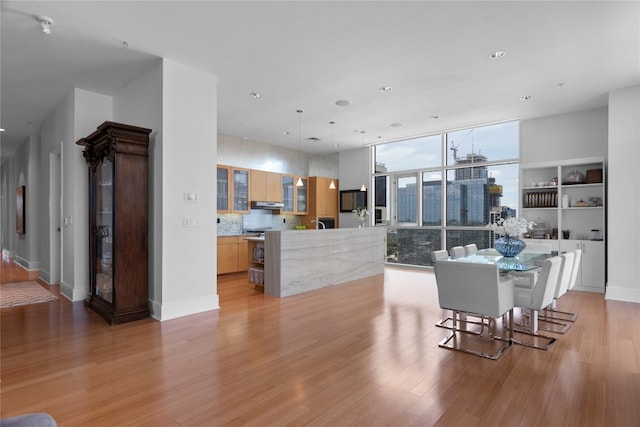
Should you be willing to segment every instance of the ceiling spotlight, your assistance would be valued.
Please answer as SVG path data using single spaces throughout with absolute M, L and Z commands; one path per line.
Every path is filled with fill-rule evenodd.
M 251 97 L 256 98 L 256 99 L 261 97 L 260 93 L 256 92 L 251 92 L 250 95 Z
M 0 132 L 4 132 L 6 130 L 4 128 L 0 128 Z
M 51 32 L 50 26 L 53 24 L 53 20 L 51 18 L 44 16 L 40 15 L 36 15 L 36 19 L 40 24 L 41 29 L 43 33 L 48 34 L 52 33 Z
M 289 135 L 292 133 L 288 131 L 284 131 L 283 134 L 285 135 Z
M 121 43 L 123 47 L 128 48 L 130 48 L 130 44 L 126 41 L 122 41 Z
M 526 96 L 522 96 L 521 95 L 520 100 L 525 101 L 530 100 L 531 98 L 531 96 L 527 95 Z
M 491 53 L 489 56 L 490 59 L 500 59 L 502 58 L 507 54 L 503 51 L 498 51 Z
M 347 100 L 339 100 L 335 102 L 336 105 L 344 107 L 351 105 L 351 101 Z
M 379 90 L 382 92 L 390 92 L 392 89 L 392 87 L 388 86 L 384 86 L 379 88 Z
M 392 127 L 397 128 L 402 126 L 402 124 L 400 123 L 393 123 L 389 126 Z
M 431 118 L 434 119 L 438 119 L 439 117 L 439 115 L 431 115 Z

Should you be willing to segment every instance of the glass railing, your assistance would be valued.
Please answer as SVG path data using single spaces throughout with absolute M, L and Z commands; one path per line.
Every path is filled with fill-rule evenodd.
M 408 227 L 389 227 L 387 227 L 387 240 L 386 263 L 432 267 L 431 252 L 436 250 L 445 249 L 449 250 L 452 246 L 463 246 L 474 242 L 480 249 L 492 247 L 490 230 L 477 230 L 447 229 L 445 233 L 446 237 L 446 247 L 442 245 L 442 229 L 438 228 Z

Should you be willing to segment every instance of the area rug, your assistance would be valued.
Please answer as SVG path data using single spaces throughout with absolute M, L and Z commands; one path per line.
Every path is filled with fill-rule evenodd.
M 26 281 L 24 282 L 4 284 L 0 285 L 0 308 L 5 308 L 40 303 L 49 302 L 58 300 L 58 297 L 45 289 L 36 282 L 32 281 Z

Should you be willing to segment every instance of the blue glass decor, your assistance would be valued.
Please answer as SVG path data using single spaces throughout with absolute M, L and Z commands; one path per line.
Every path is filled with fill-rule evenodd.
M 503 236 L 496 240 L 494 246 L 497 251 L 505 257 L 514 257 L 521 253 L 524 249 L 526 245 L 525 242 L 516 237 L 508 236 Z

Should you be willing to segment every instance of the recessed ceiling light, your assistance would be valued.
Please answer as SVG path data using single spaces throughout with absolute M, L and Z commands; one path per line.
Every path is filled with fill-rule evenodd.
M 130 44 L 126 41 L 122 41 L 121 43 L 123 47 L 128 48 L 130 48 Z
M 306 139 L 313 142 L 321 141 L 320 140 L 322 139 L 315 137 L 310 137 Z
M 335 102 L 336 105 L 344 107 L 351 105 L 351 101 L 347 100 L 339 100 Z
M 557 84 L 558 87 L 562 87 L 566 84 L 562 82 L 561 82 Z
M 492 59 L 500 59 L 502 58 L 507 54 L 503 51 L 497 51 L 490 54 L 489 53 L 489 58 Z
M 292 133 L 288 131 L 284 131 L 283 134 L 285 135 L 289 135 Z
M 251 97 L 256 98 L 256 99 L 261 97 L 260 93 L 256 92 L 251 92 L 250 95 Z
M 531 98 L 531 96 L 527 95 L 526 96 L 522 96 L 521 95 L 520 100 L 525 101 L 530 100 Z
M 400 123 L 393 123 L 389 126 L 391 127 L 398 128 L 396 127 L 400 127 L 403 125 Z
M 392 87 L 388 86 L 383 86 L 378 89 L 382 92 L 388 92 L 392 91 Z
M 340 145 L 337 143 L 336 143 L 332 146 L 337 147 Z
M 434 119 L 438 119 L 439 117 L 439 115 L 431 115 L 431 118 Z

